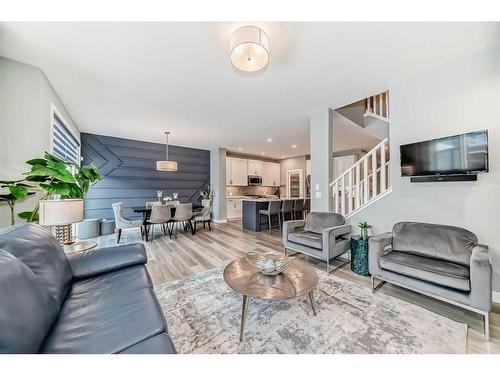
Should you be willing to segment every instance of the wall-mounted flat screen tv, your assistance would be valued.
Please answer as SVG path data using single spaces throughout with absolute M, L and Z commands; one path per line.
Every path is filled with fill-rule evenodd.
M 488 172 L 488 130 L 482 130 L 473 132 L 415 143 L 400 146 L 401 164 L 401 170 L 402 176 L 430 176 L 476 174 L 482 172 Z

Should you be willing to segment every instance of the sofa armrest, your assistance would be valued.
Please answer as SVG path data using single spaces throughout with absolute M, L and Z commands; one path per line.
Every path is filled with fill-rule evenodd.
M 326 259 L 330 259 L 337 256 L 346 251 L 346 248 L 345 244 L 342 248 L 336 246 L 336 237 L 344 235 L 351 233 L 351 224 L 346 224 L 339 226 L 324 228 L 322 231 L 322 243 L 323 253 Z
M 305 225 L 305 220 L 290 220 L 292 221 L 287 221 L 283 222 L 282 235 L 283 245 L 287 244 L 288 239 L 288 235 L 293 232 L 298 228 L 306 226 Z
M 489 246 L 478 244 L 472 250 L 470 261 L 470 275 L 471 291 L 470 295 L 471 305 L 483 311 L 491 311 L 492 295 L 492 270 L 488 247 Z
M 84 278 L 110 272 L 133 265 L 145 264 L 147 261 L 147 255 L 143 244 L 133 244 L 104 248 L 100 248 L 77 252 L 66 254 L 72 270 L 74 278 Z
M 384 254 L 386 246 L 392 245 L 393 237 L 392 232 L 388 232 L 379 235 L 373 236 L 369 238 L 369 253 L 368 255 L 369 271 L 372 276 L 376 276 L 380 274 L 381 270 L 379 262 L 380 257 Z

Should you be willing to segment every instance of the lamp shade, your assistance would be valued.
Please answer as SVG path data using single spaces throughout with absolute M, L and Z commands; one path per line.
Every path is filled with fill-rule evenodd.
M 83 210 L 84 206 L 83 199 L 56 199 L 52 200 L 41 200 L 39 203 L 39 224 L 45 226 L 52 226 L 72 224 L 83 220 L 84 212 Z
M 231 38 L 230 59 L 233 65 L 238 69 L 245 72 L 254 72 L 261 69 L 267 65 L 269 58 L 269 46 L 267 34 L 262 30 L 255 26 L 246 26 L 238 29 L 234 32 Z
M 165 160 L 161 161 L 157 161 L 156 164 L 156 169 L 159 171 L 177 171 L 177 162 L 173 161 Z

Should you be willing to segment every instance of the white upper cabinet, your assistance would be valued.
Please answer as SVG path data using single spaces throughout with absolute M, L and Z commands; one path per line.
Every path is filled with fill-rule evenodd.
M 334 159 L 334 168 L 333 179 L 335 179 L 352 166 L 357 160 L 357 156 L 355 155 L 346 155 L 348 156 L 336 157 Z
M 263 162 L 258 160 L 248 160 L 248 175 L 253 176 L 262 176 L 263 170 Z
M 276 187 L 280 186 L 280 164 L 276 163 L 266 162 L 262 162 L 262 185 L 265 186 L 276 186 Z
M 247 169 L 247 161 L 246 159 L 227 157 L 226 160 L 226 184 L 232 186 L 248 186 Z

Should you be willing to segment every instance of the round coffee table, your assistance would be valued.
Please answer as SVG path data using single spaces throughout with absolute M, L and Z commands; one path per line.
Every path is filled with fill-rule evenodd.
M 243 295 L 243 299 L 240 334 L 240 340 L 242 342 L 250 297 L 265 300 L 275 300 L 277 301 L 297 298 L 308 295 L 314 316 L 316 313 L 316 308 L 313 293 L 313 289 L 317 286 L 318 278 L 316 271 L 306 263 L 298 259 L 293 262 L 290 267 L 280 274 L 275 276 L 266 276 L 257 271 L 244 257 L 231 262 L 226 267 L 223 274 L 225 282 L 235 291 Z M 272 256 L 276 259 L 284 259 L 280 256 Z

